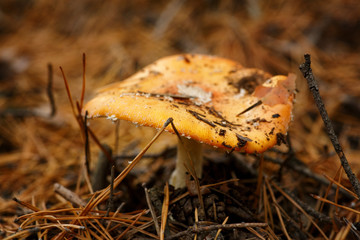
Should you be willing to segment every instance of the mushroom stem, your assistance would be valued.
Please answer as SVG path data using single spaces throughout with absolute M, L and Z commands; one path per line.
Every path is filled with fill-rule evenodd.
M 202 144 L 194 140 L 185 138 L 186 137 L 181 137 L 182 143 L 179 139 L 178 141 L 177 156 L 175 169 L 172 174 L 169 181 L 171 185 L 172 185 L 176 188 L 181 188 L 186 186 L 186 174 L 187 170 L 185 164 L 191 171 L 192 167 L 191 160 L 193 163 L 194 169 L 198 178 L 202 178 L 202 167 L 203 157 Z M 190 154 L 191 159 L 188 158 Z

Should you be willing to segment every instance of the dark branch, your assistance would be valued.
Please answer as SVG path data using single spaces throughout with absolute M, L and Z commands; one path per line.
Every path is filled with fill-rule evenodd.
M 319 88 L 317 83 L 312 72 L 310 54 L 304 54 L 305 62 L 299 66 L 300 71 L 302 72 L 304 77 L 307 81 L 310 90 L 312 94 L 319 111 L 324 123 L 326 130 L 333 145 L 335 150 L 339 157 L 343 168 L 347 175 L 352 185 L 357 196 L 360 198 L 360 185 L 359 181 L 355 175 L 352 171 L 350 166 L 345 155 L 337 137 L 323 102 L 319 92 Z

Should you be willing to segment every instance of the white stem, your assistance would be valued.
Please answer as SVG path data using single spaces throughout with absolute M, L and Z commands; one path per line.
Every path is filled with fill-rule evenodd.
M 202 167 L 203 159 L 202 144 L 194 140 L 188 139 L 182 136 L 182 145 L 179 139 L 178 141 L 177 158 L 176 162 L 176 166 L 170 178 L 170 184 L 177 188 L 186 187 L 186 175 L 187 169 L 186 171 L 185 164 L 191 171 L 192 167 L 191 159 L 193 162 L 194 169 L 198 178 L 202 178 Z M 190 154 L 191 160 L 188 158 Z

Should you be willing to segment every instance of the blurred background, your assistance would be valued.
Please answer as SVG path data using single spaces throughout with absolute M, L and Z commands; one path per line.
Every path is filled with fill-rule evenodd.
M 72 114 L 59 66 L 64 69 L 74 100 L 80 100 L 82 81 L 82 53 L 86 54 L 86 99 L 90 99 L 101 86 L 124 79 L 143 67 L 164 56 L 181 53 L 198 53 L 216 55 L 237 61 L 245 67 L 260 68 L 274 75 L 293 73 L 297 75 L 297 101 L 295 105 L 294 120 L 290 129 L 290 136 L 296 156 L 316 172 L 333 176 L 339 166 L 339 162 L 323 128 L 323 124 L 298 67 L 303 61 L 304 53 L 311 53 L 313 71 L 319 82 L 321 93 L 342 145 L 357 175 L 360 169 L 360 55 L 360 4 L 355 0 L 305 1 L 263 0 L 231 1 L 210 0 L 188 1 L 184 0 L 156 1 L 137 0 L 129 1 L 87 1 L 5 0 L 0 2 L 0 205 L 1 226 L 11 225 L 18 208 L 12 200 L 13 195 L 24 201 L 33 201 L 36 205 L 47 204 L 55 199 L 52 186 L 56 181 L 68 187 L 76 184 L 81 163 L 84 157 L 83 142 L 79 128 Z M 154 131 L 127 127 L 127 123 L 120 123 L 120 146 L 136 154 L 152 135 Z M 102 120 L 90 122 L 99 139 L 113 146 L 115 125 Z M 57 110 L 54 117 L 49 117 L 50 107 L 47 91 L 49 62 L 54 68 L 53 91 Z M 165 136 L 159 145 L 163 148 L 173 144 Z M 94 146 L 91 150 L 95 160 L 98 148 Z

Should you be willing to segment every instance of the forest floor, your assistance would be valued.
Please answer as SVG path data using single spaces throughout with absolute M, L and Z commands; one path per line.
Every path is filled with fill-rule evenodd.
M 162 1 L 40 1 L 1 1 L 0 8 L 0 237 L 8 239 L 92 238 L 101 239 L 269 239 L 360 239 L 360 232 L 357 227 L 360 220 L 358 197 L 341 165 L 299 66 L 304 60 L 304 54 L 311 54 L 313 72 L 319 84 L 320 93 L 344 152 L 355 175 L 360 175 L 360 5 L 355 1 L 332 0 L 328 1 L 221 1 L 211 0 L 189 1 L 182 0 Z M 86 80 L 85 103 L 95 95 L 96 90 L 107 84 L 124 79 L 161 57 L 182 53 L 198 53 L 215 55 L 235 60 L 245 67 L 258 68 L 275 75 L 293 73 L 297 76 L 297 92 L 293 115 L 286 144 L 275 147 L 262 155 L 249 155 L 235 152 L 230 154 L 210 147 L 205 149 L 204 175 L 200 182 L 202 193 L 200 200 L 192 181 L 187 188 L 176 190 L 166 184 L 175 165 L 176 137 L 168 133 L 161 134 L 134 169 L 128 173 L 123 171 L 156 134 L 156 130 L 144 127 L 137 128 L 128 122 L 113 123 L 105 119 L 91 120 L 91 131 L 101 144 L 107 144 L 112 153 L 114 184 L 118 186 L 111 191 L 111 167 L 105 167 L 107 175 L 101 189 L 93 193 L 94 171 L 104 159 L 98 144 L 90 136 L 89 167 L 89 175 L 86 169 L 84 128 L 69 100 L 59 66 L 64 70 L 74 102 L 81 102 L 83 71 L 82 53 L 86 53 Z

